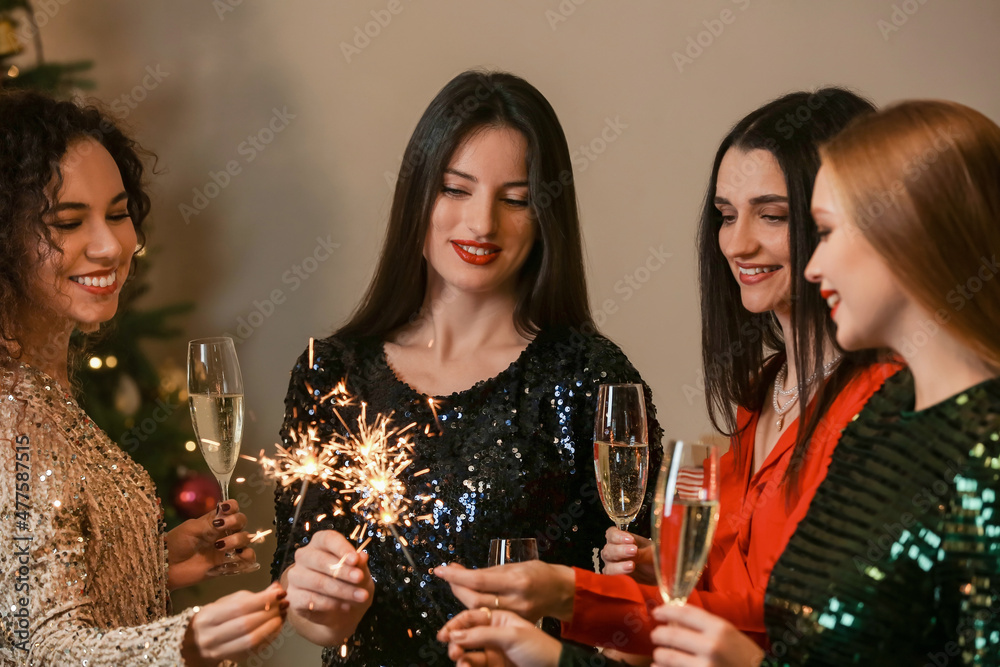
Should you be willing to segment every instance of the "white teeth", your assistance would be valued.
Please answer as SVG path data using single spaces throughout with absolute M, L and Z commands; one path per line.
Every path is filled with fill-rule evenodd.
M 770 267 L 766 268 L 762 267 L 750 268 L 739 267 L 740 273 L 746 275 L 755 275 L 759 273 L 766 273 L 771 272 L 776 270 L 781 267 Z
M 473 255 L 481 256 L 498 252 L 497 250 L 491 250 L 481 247 L 471 246 L 458 244 L 460 248 Z
M 829 308 L 831 309 L 835 307 L 839 303 L 840 299 L 839 294 L 831 294 L 826 300 Z
M 74 276 L 69 279 L 85 286 L 100 287 L 107 287 L 115 284 L 116 280 L 116 272 L 113 272 L 105 276 L 97 277 L 84 276 L 80 277 Z

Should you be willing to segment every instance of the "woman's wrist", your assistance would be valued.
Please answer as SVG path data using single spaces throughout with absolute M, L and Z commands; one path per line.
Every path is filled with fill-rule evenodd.
M 561 565 L 553 565 L 553 567 L 558 593 L 556 607 L 551 616 L 563 622 L 568 623 L 572 621 L 573 616 L 575 593 L 575 572 L 572 567 Z
M 183 659 L 185 667 L 210 667 L 210 663 L 203 658 L 194 636 L 193 623 L 193 615 L 188 624 L 183 639 L 181 649 L 181 656 Z

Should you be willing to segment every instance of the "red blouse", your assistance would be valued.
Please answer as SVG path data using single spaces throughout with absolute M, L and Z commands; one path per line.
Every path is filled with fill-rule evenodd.
M 763 615 L 764 599 L 769 575 L 826 474 L 831 455 L 843 428 L 858 414 L 871 395 L 900 367 L 894 364 L 874 364 L 857 375 L 836 398 L 815 431 L 799 477 L 799 493 L 788 503 L 782 482 L 793 451 L 798 425 L 797 418 L 783 434 L 760 468 L 752 477 L 755 433 L 759 414 L 737 409 L 738 424 L 748 426 L 738 435 L 741 460 L 736 461 L 733 447 L 720 458 L 720 517 L 705 570 L 688 602 L 725 619 L 764 646 L 766 639 Z M 655 624 L 648 612 L 663 603 L 657 587 L 639 584 L 628 575 L 602 575 L 576 568 L 573 621 L 562 625 L 564 639 L 648 656 L 653 651 L 649 636 Z

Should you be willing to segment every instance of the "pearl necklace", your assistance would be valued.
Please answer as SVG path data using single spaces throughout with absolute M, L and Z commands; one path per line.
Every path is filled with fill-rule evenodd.
M 787 391 L 783 389 L 787 373 L 788 365 L 786 361 L 776 375 L 773 394 L 773 407 L 777 416 L 776 425 L 779 433 L 783 427 L 785 414 L 795 405 L 799 397 L 799 388 L 797 384 Z M 823 378 L 826 379 L 833 372 L 833 368 L 843 356 L 838 355 L 822 368 Z M 820 371 L 817 371 L 806 380 L 805 384 L 807 388 L 817 379 Z M 792 397 L 783 406 L 779 405 L 778 398 L 779 394 Z

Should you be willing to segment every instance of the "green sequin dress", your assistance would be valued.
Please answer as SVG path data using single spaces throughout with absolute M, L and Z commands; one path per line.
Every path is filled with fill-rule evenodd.
M 809 511 L 773 571 L 766 596 L 765 619 L 772 645 L 766 662 L 778 665 L 1000 665 L 1000 503 L 1000 379 L 988 380 L 927 409 L 913 412 L 913 378 L 906 370 L 892 377 L 845 430 Z

